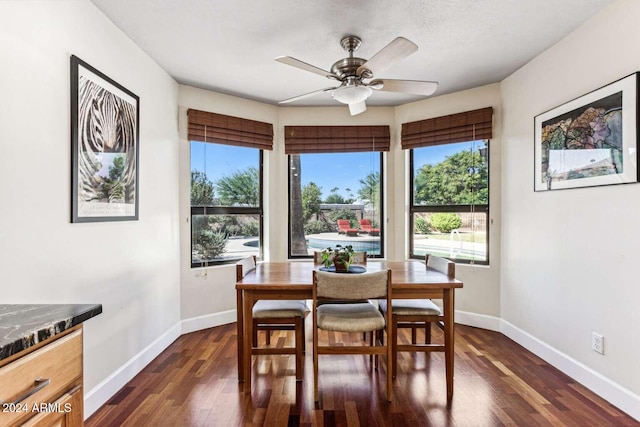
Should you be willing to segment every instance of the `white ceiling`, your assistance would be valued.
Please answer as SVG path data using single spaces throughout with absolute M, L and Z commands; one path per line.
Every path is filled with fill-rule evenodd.
M 324 88 L 336 86 L 335 82 L 320 76 L 276 62 L 275 57 L 287 55 L 327 70 L 334 62 L 347 55 L 338 42 L 346 35 L 357 35 L 364 41 L 355 56 L 368 59 L 396 37 L 403 36 L 420 46 L 417 52 L 383 72 L 380 78 L 439 81 L 440 86 L 435 96 L 500 81 L 561 39 L 614 0 L 372 0 L 366 1 L 342 0 L 91 0 L 99 9 L 179 83 L 273 104 L 285 99 Z M 397 105 L 421 99 L 423 97 L 385 92 L 376 92 L 367 100 L 367 105 Z M 327 92 L 288 105 L 338 105 Z

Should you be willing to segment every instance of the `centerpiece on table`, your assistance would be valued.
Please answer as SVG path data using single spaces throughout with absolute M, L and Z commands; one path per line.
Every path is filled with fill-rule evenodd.
M 330 247 L 327 248 L 322 251 L 322 263 L 328 270 L 333 264 L 336 272 L 348 272 L 351 264 L 359 261 L 355 255 L 352 245 L 343 246 L 338 244 L 334 249 Z

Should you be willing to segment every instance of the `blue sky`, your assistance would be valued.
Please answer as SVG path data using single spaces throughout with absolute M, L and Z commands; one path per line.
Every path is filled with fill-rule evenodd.
M 357 197 L 357 191 L 361 187 L 359 180 L 364 178 L 370 173 L 379 171 L 380 153 L 362 152 L 364 153 L 309 154 L 301 156 L 302 182 L 303 186 L 313 181 L 322 188 L 322 197 L 326 198 L 334 186 L 339 188 L 338 194 L 348 199 L 350 193 Z M 251 166 L 257 167 L 258 161 L 258 152 L 254 149 L 217 144 L 191 142 L 191 169 L 205 172 L 210 180 L 214 182 L 224 176 L 244 170 Z M 414 164 L 419 167 L 427 163 L 435 164 L 441 162 L 447 157 L 469 147 L 470 143 L 465 143 L 440 145 L 423 149 L 414 150 Z M 346 192 L 347 188 L 351 188 L 351 192 Z
M 337 193 L 346 198 L 350 198 L 352 193 L 357 199 L 357 192 L 361 185 L 359 180 L 364 178 L 371 173 L 379 172 L 380 166 L 380 153 L 362 152 L 364 153 L 310 154 L 301 156 L 302 180 L 302 186 L 306 185 L 314 181 L 322 190 L 322 197 L 325 198 L 330 194 L 333 188 L 338 187 Z
M 191 142 L 191 170 L 196 170 L 205 172 L 210 180 L 214 182 L 220 178 L 227 175 L 244 170 L 251 166 L 258 167 L 258 162 L 259 158 L 258 151 L 254 149 L 218 144 L 212 144 L 200 142 Z

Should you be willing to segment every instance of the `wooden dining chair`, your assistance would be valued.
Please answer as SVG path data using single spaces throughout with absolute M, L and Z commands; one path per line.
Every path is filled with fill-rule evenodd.
M 366 266 L 367 260 L 367 251 L 355 251 L 354 254 L 354 261 L 353 265 L 362 265 Z M 322 264 L 322 251 L 314 251 L 314 264 L 318 265 Z M 370 337 L 370 342 L 373 346 L 373 335 L 371 332 Z M 367 334 L 366 331 L 363 335 L 363 340 L 367 340 Z M 372 303 L 368 300 L 359 301 L 365 303 L 363 302 Z M 333 301 L 333 303 L 338 303 L 341 301 Z M 350 303 L 354 303 L 354 301 L 345 301 Z
M 416 329 L 424 329 L 425 339 L 425 345 L 431 344 L 431 323 L 434 322 L 438 324 L 443 321 L 442 310 L 429 299 L 397 299 L 393 301 L 392 314 L 392 337 L 396 337 L 392 343 L 393 356 L 392 361 L 392 376 L 395 378 L 397 374 L 398 329 L 406 328 L 411 329 L 412 342 L 413 346 L 417 344 Z M 440 257 L 427 254 L 425 260 L 426 268 L 440 272 L 452 278 L 455 277 L 455 263 L 447 259 Z M 379 306 L 380 310 L 383 314 L 387 314 L 388 310 L 387 303 L 383 300 L 379 300 Z
M 392 307 L 391 270 L 377 272 L 357 274 L 343 274 L 319 271 L 313 271 L 313 304 L 312 308 L 313 324 L 314 401 L 319 402 L 318 374 L 319 370 L 318 359 L 320 355 L 368 354 L 376 356 L 376 362 L 379 355 L 386 355 L 387 365 L 387 400 L 392 401 L 392 379 L 390 365 L 392 358 L 392 349 L 390 345 L 391 325 L 388 315 L 383 315 L 373 304 L 359 302 L 363 300 L 384 298 L 388 307 Z M 386 346 L 383 340 L 376 340 L 375 345 L 355 345 L 351 346 L 326 344 L 320 345 L 319 340 L 319 330 L 359 333 L 365 332 L 384 331 L 387 335 Z M 354 304 L 344 302 L 350 301 L 358 301 Z M 341 302 L 337 304 L 331 302 L 336 300 Z
M 307 308 L 306 300 L 258 300 L 253 307 L 252 313 L 253 319 L 252 355 L 277 354 L 295 354 L 296 360 L 296 381 L 302 381 L 303 356 L 305 339 L 305 324 L 304 320 Z M 294 330 L 295 338 L 295 347 L 258 347 L 258 331 L 266 331 L 266 345 L 270 346 L 270 336 L 272 330 Z M 240 280 L 256 267 L 256 256 L 248 256 L 236 263 L 236 281 Z

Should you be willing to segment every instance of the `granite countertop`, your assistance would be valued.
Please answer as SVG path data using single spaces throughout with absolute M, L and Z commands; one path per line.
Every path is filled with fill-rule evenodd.
M 21 304 L 0 304 L 0 360 L 4 359 L 68 329 L 102 313 L 102 304 L 35 304 L 31 305 Z

